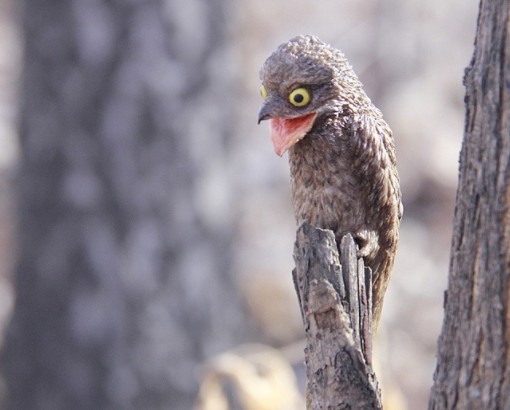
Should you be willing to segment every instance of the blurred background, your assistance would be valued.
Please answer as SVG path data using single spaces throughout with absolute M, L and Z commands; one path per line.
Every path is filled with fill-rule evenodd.
M 132 0 L 124 2 L 47 0 L 40 2 L 0 0 L 0 327 L 2 331 L 2 404 L 10 409 L 111 408 L 156 409 L 302 409 L 303 328 L 291 277 L 295 225 L 290 197 L 288 162 L 274 154 L 266 124 L 255 123 L 260 103 L 258 69 L 276 46 L 297 34 L 313 34 L 345 52 L 374 104 L 382 110 L 395 135 L 404 206 L 399 249 L 385 304 L 376 349 L 377 372 L 389 409 L 426 409 L 435 363 L 435 347 L 442 320 L 443 293 L 446 284 L 458 161 L 464 118 L 462 77 L 473 50 L 477 1 L 329 0 L 247 0 L 239 3 L 227 0 Z

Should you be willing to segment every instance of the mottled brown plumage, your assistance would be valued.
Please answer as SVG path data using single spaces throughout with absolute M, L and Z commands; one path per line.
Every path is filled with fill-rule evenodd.
M 365 94 L 361 83 L 342 53 L 311 36 L 298 36 L 283 44 L 267 59 L 260 71 L 265 101 L 259 113 L 259 121 L 271 118 L 271 134 L 276 151 L 280 156 L 288 149 L 291 172 L 292 194 L 297 224 L 306 221 L 315 226 L 334 230 L 337 241 L 348 232 L 352 233 L 360 247 L 360 254 L 374 273 L 373 296 L 374 330 L 378 324 L 398 242 L 398 229 L 402 213 L 401 196 L 392 133 L 379 111 Z

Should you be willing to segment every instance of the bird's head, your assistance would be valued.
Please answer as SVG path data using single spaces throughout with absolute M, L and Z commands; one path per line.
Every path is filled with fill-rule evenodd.
M 259 112 L 258 121 L 270 120 L 271 137 L 275 151 L 279 156 L 308 134 L 318 118 L 324 114 L 333 112 L 342 105 L 342 90 L 349 88 L 349 82 L 355 84 L 359 82 L 344 56 L 340 51 L 329 46 L 313 36 L 297 36 L 278 47 L 264 63 L 259 73 L 262 85 L 260 89 L 264 102 Z

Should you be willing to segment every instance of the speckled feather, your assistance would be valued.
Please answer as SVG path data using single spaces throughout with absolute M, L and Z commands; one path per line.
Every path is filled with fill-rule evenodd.
M 297 224 L 306 221 L 315 226 L 334 230 L 337 241 L 347 232 L 352 233 L 360 247 L 360 254 L 374 273 L 373 296 L 374 331 L 380 319 L 384 296 L 390 277 L 398 240 L 398 229 L 402 213 L 401 197 L 392 132 L 379 111 L 365 94 L 361 83 L 342 53 L 312 36 L 298 36 L 283 44 L 266 60 L 260 72 L 260 77 L 268 95 L 266 105 L 271 105 L 272 117 L 295 118 L 314 112 L 318 114 L 312 127 L 305 137 L 289 149 L 292 194 Z M 298 108 L 289 103 L 288 96 L 293 89 L 303 86 L 310 90 L 312 95 L 311 101 L 306 107 Z

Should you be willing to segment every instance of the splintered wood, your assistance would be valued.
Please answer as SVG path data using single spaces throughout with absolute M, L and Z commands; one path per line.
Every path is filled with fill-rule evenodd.
M 315 228 L 305 223 L 298 230 L 294 253 L 296 268 L 292 273 L 301 309 L 307 340 L 305 355 L 307 374 L 307 409 L 314 410 L 336 408 L 367 409 L 382 409 L 380 393 L 374 371 L 371 366 L 371 308 L 371 270 L 363 266 L 363 259 L 358 259 L 356 245 L 351 235 L 344 236 L 340 244 L 341 256 L 337 250 L 337 245 L 332 231 Z

